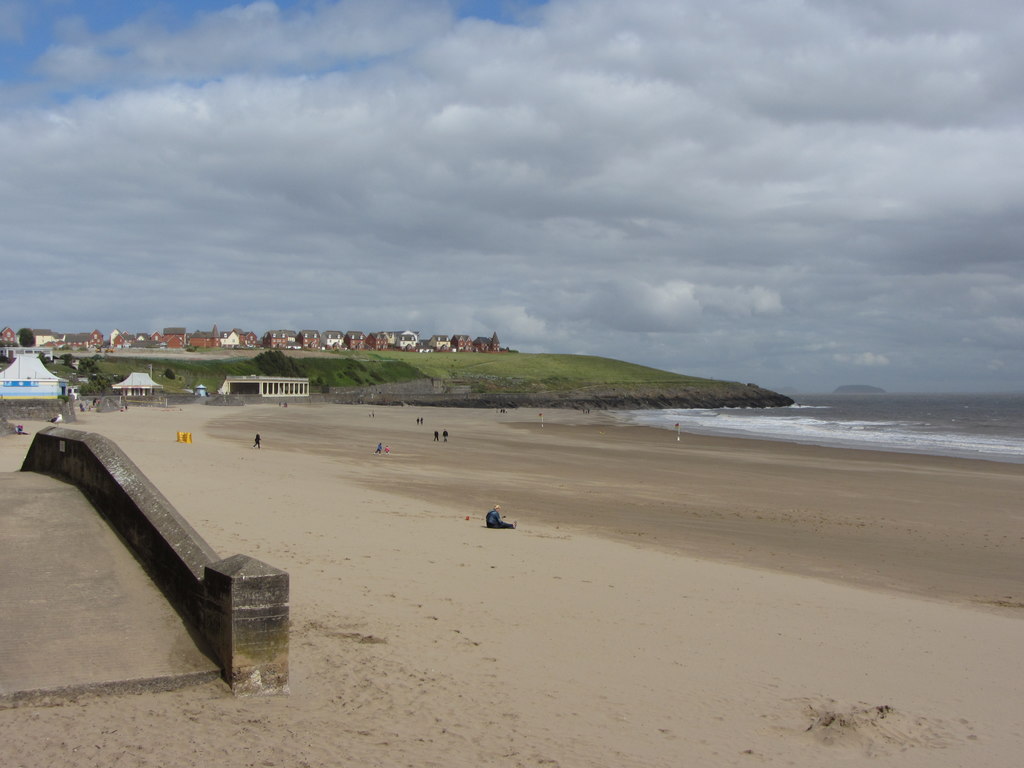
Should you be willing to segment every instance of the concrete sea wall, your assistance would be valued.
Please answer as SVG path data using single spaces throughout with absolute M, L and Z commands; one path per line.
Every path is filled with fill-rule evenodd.
M 21 469 L 57 477 L 77 486 L 128 546 L 162 592 L 221 666 L 223 677 L 237 696 L 288 693 L 289 574 L 243 554 L 222 559 L 116 445 L 101 435 L 53 426 L 44 428 L 35 435 Z
M 60 414 L 64 421 L 75 421 L 75 409 L 72 403 L 56 398 L 49 399 L 37 399 L 15 400 L 4 399 L 0 400 L 0 417 L 12 422 L 25 421 L 48 421 Z

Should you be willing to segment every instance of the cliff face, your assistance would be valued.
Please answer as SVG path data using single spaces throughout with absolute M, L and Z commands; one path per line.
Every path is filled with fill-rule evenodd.
M 724 384 L 713 388 L 681 387 L 656 387 L 622 390 L 610 388 L 551 393 L 484 393 L 453 394 L 449 393 L 373 395 L 353 392 L 336 395 L 330 398 L 336 402 L 360 402 L 384 405 L 397 404 L 444 407 L 491 408 L 570 408 L 600 410 L 635 410 L 673 408 L 713 408 L 736 407 L 758 408 L 787 406 L 795 403 L 790 397 L 750 384 Z

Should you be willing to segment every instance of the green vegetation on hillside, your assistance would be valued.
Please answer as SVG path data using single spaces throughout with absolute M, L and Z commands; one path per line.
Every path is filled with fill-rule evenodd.
M 92 394 L 123 380 L 134 371 L 146 372 L 169 393 L 191 390 L 202 384 L 212 393 L 218 390 L 227 376 L 267 375 L 308 377 L 313 387 L 351 387 L 418 379 L 424 377 L 421 372 L 399 361 L 365 361 L 327 357 L 318 358 L 286 355 L 279 351 L 269 351 L 252 358 L 205 359 L 200 355 L 161 356 L 158 352 L 148 358 L 111 355 L 80 358 L 78 370 L 71 368 L 66 361 L 58 360 L 48 366 L 56 374 L 82 386 L 82 394 Z
M 474 392 L 562 392 L 590 388 L 613 387 L 621 389 L 674 386 L 713 386 L 720 383 L 712 380 L 692 377 L 603 357 L 563 354 L 534 354 L 512 353 L 494 354 L 472 353 L 420 353 L 387 351 L 364 354 L 405 362 L 432 378 L 445 380 L 454 385 L 466 385 Z
M 683 375 L 603 357 L 564 354 L 484 353 L 421 353 L 394 351 L 337 351 L 315 354 L 274 350 L 262 352 L 254 357 L 214 358 L 200 354 L 155 354 L 147 358 L 112 355 L 80 358 L 77 372 L 58 362 L 50 368 L 73 381 L 86 371 L 100 382 L 116 383 L 135 371 L 145 371 L 170 394 L 201 385 L 215 393 L 227 375 L 253 375 L 306 376 L 315 387 L 350 387 L 431 378 L 478 393 L 550 393 L 610 389 L 624 393 L 652 388 L 694 388 L 713 391 L 734 383 Z

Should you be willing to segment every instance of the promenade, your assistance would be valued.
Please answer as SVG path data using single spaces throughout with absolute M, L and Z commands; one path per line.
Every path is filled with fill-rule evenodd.
M 125 546 L 76 487 L 55 479 L 29 472 L 0 472 L 0 624 L 0 705 L 73 696 L 88 692 L 167 689 L 218 678 L 217 665 L 199 650 L 182 621 Z

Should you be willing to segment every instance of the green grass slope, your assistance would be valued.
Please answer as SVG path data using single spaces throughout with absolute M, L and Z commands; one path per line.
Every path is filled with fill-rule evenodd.
M 337 351 L 328 352 L 268 351 L 224 357 L 201 352 L 187 353 L 155 353 L 147 357 L 112 354 L 82 358 L 78 372 L 57 363 L 51 369 L 72 380 L 87 369 L 94 382 L 82 392 L 122 380 L 134 371 L 145 371 L 170 394 L 203 385 L 215 393 L 227 375 L 275 374 L 309 377 L 314 387 L 353 387 L 426 378 L 441 380 L 453 388 L 480 395 L 508 393 L 515 394 L 615 393 L 623 395 L 663 392 L 702 392 L 712 395 L 745 386 L 735 383 L 684 375 L 604 357 L 566 354 L 488 353 L 423 353 L 392 351 Z
M 489 354 L 461 353 L 421 353 L 387 351 L 363 354 L 379 359 L 390 359 L 403 362 L 422 371 L 425 376 L 467 386 L 474 392 L 562 392 L 595 388 L 613 388 L 623 390 L 637 388 L 689 386 L 714 388 L 724 382 L 672 373 L 657 369 L 603 357 L 565 354 L 535 354 L 513 353 Z

